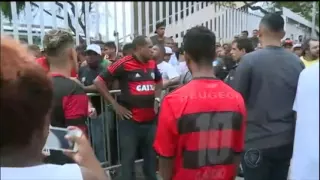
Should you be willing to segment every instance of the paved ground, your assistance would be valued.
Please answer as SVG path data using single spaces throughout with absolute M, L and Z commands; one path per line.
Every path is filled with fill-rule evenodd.
M 136 169 L 136 173 L 137 177 L 136 175 L 136 180 L 145 180 L 143 176 L 142 171 L 141 164 L 139 163 L 137 163 Z M 112 176 L 112 180 L 119 180 L 121 179 L 117 176 L 118 174 L 119 173 L 114 173 Z M 237 177 L 236 180 L 244 180 L 243 178 L 239 177 Z M 159 180 L 162 180 L 160 179 L 162 178 L 158 177 Z

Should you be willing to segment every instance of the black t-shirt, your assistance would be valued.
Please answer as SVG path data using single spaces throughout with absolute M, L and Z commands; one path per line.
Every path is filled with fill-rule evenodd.
M 100 67 L 96 69 L 93 69 L 88 66 L 82 66 L 84 67 L 80 67 L 78 77 L 81 82 L 86 86 L 89 86 L 93 84 L 93 82 L 98 75 L 102 72 L 104 68 Z M 92 96 L 94 97 L 90 97 L 91 101 L 91 102 L 95 108 L 98 114 L 102 113 L 101 112 L 101 100 L 100 96 Z

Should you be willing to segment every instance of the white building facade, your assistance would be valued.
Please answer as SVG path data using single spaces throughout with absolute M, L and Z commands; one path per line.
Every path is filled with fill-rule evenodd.
M 199 25 L 206 26 L 216 34 L 217 38 L 220 42 L 228 42 L 232 40 L 235 35 L 239 35 L 244 30 L 248 30 L 251 36 L 252 30 L 257 29 L 262 16 L 248 12 L 237 3 L 238 7 L 234 8 L 227 8 L 213 2 L 173 2 L 169 1 L 163 2 L 72 2 L 27 2 L 24 9 L 18 16 L 16 2 L 11 1 L 12 22 L 11 22 L 1 14 L 1 34 L 7 34 L 11 35 L 15 38 L 28 42 L 30 44 L 41 44 L 45 31 L 54 28 L 67 28 L 72 30 L 77 40 L 77 44 L 80 44 L 80 37 L 85 40 L 88 45 L 91 40 L 97 39 L 105 41 L 112 40 L 119 41 L 123 43 L 130 42 L 135 35 L 142 35 L 153 36 L 156 23 L 163 21 L 166 23 L 166 36 L 172 36 L 176 42 L 180 44 L 184 35 L 189 28 Z M 312 23 L 302 17 L 285 8 L 283 10 L 283 16 L 286 21 L 285 29 L 286 31 L 286 37 L 296 40 L 299 35 L 310 36 Z

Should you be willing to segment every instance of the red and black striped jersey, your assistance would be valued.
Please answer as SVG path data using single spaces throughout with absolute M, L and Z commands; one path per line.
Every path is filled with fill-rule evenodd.
M 61 127 L 65 128 L 69 126 L 76 126 L 83 130 L 83 131 L 87 133 L 87 127 L 85 122 L 88 116 L 88 97 L 85 92 L 83 88 L 78 84 L 72 80 L 59 74 L 51 74 L 53 83 L 54 96 L 52 112 L 51 119 L 51 125 L 57 127 Z
M 107 70 L 102 72 L 98 77 L 100 79 L 109 82 L 114 79 L 119 79 L 119 86 L 121 91 L 121 95 L 119 97 L 118 102 L 125 107 L 129 109 L 132 113 L 132 119 L 139 122 L 146 122 L 154 120 L 155 116 L 154 107 L 155 89 L 155 85 L 162 80 L 161 75 L 157 67 L 155 60 L 149 60 L 148 62 L 144 63 L 140 61 L 134 56 L 126 56 L 107 67 Z
M 231 180 L 236 176 L 237 168 L 234 162 L 234 157 L 243 151 L 244 146 L 245 124 L 246 114 L 245 105 L 242 96 L 220 80 L 199 78 L 191 81 L 187 84 L 173 91 L 164 98 L 161 107 L 158 122 L 158 127 L 154 144 L 154 148 L 159 155 L 167 158 L 174 157 L 174 171 L 173 180 L 194 180 L 198 179 L 205 180 Z

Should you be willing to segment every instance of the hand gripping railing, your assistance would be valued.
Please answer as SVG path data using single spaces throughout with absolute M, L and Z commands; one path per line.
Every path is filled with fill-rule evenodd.
M 117 162 L 121 161 L 120 160 L 119 146 L 118 125 L 117 121 L 113 117 L 113 119 L 110 118 L 113 113 L 110 108 L 110 103 L 106 102 L 103 97 L 96 93 L 87 93 L 87 94 L 90 98 L 95 97 L 100 97 L 101 113 L 99 117 L 100 118 L 94 119 L 88 118 L 89 136 L 90 137 L 92 146 L 95 151 L 97 156 L 98 156 L 97 151 L 103 151 L 103 157 L 98 157 L 103 167 L 112 165 L 111 161 L 111 157 L 116 155 L 114 154 L 113 156 L 111 148 L 115 148 L 116 147 L 111 147 L 111 132 L 110 134 L 111 127 L 110 125 L 115 121 L 116 130 L 117 134 L 116 137 L 117 147 Z M 114 97 L 116 101 L 117 99 L 117 95 L 121 94 L 121 90 L 111 90 L 110 92 Z M 99 136 L 99 132 L 94 132 L 97 131 L 97 124 L 99 127 L 99 123 L 102 127 L 102 132 L 101 137 L 96 137 Z M 97 147 L 97 142 L 95 142 L 99 139 L 103 140 L 99 142 L 102 143 L 102 149 L 96 149 L 101 147 Z M 101 121 L 100 123 L 94 122 L 92 121 Z

